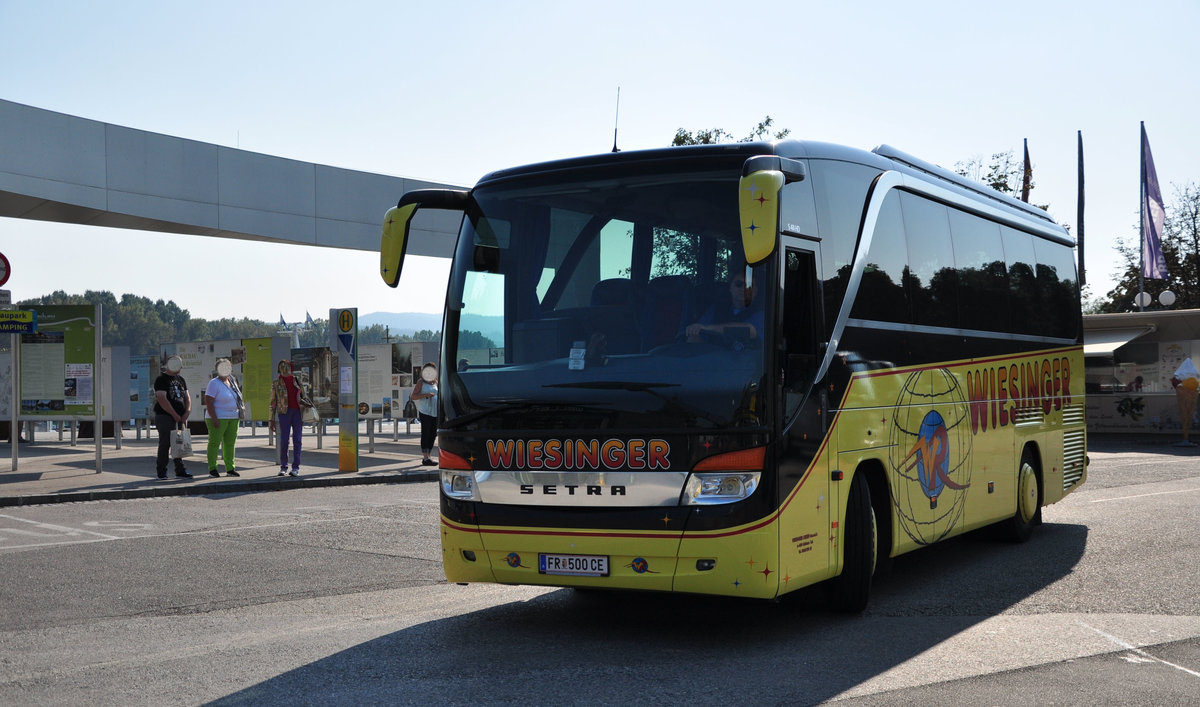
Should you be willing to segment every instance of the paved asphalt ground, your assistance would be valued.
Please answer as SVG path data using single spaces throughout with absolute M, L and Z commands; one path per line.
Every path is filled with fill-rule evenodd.
M 29 505 L 3 511 L 37 546 L 6 549 L 4 599 L 8 624 L 0 634 L 0 704 L 656 704 L 771 704 L 936 705 L 1062 704 L 1195 705 L 1200 676 L 1200 625 L 1195 508 L 1200 448 L 1178 448 L 1172 438 L 1091 437 L 1088 484 L 1046 511 L 1047 522 L 1027 544 L 996 543 L 980 533 L 899 558 L 861 618 L 826 614 L 817 588 L 781 603 L 731 604 L 726 598 L 589 594 L 535 587 L 455 586 L 440 579 L 436 483 L 416 483 L 366 489 L 302 490 L 305 485 L 404 481 L 432 477 L 419 463 L 415 432 L 392 442 L 389 429 L 371 454 L 362 436 L 361 472 L 337 472 L 334 436 L 308 440 L 303 477 L 279 479 L 265 434 L 240 439 L 238 460 L 244 477 L 158 482 L 153 475 L 154 440 L 104 441 L 103 473 L 96 473 L 94 442 L 47 439 L 20 446 L 19 470 L 4 471 L 11 447 L 0 442 L 0 498 Z M 205 493 L 213 497 L 137 503 L 49 503 L 135 494 Z M 302 489 L 286 494 L 243 494 L 248 486 Z M 96 527 L 111 529 L 98 541 Z
M 328 428 L 318 447 L 317 435 L 305 433 L 300 477 L 279 477 L 276 453 L 265 428 L 242 428 L 236 448 L 236 465 L 241 477 L 212 477 L 208 474 L 206 456 L 207 437 L 194 437 L 194 455 L 185 462 L 193 480 L 177 479 L 169 467 L 167 480 L 158 480 L 155 471 L 157 436 L 153 431 L 143 432 L 140 440 L 131 431 L 124 431 L 120 449 L 113 438 L 102 439 L 99 468 L 94 438 L 78 438 L 73 445 L 66 435 L 60 440 L 57 432 L 37 434 L 32 443 L 19 443 L 14 470 L 11 443 L 0 441 L 0 507 L 79 501 L 274 490 L 294 488 L 436 480 L 436 467 L 422 466 L 419 445 L 419 424 L 407 431 L 403 425 L 394 433 L 390 424 L 375 435 L 373 449 L 364 424 L 360 425 L 358 471 L 339 471 L 337 428 Z

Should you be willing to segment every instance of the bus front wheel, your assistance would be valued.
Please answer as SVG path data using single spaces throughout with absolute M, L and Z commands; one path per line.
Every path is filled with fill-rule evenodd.
M 1030 539 L 1034 526 L 1041 523 L 1040 493 L 1038 475 L 1036 465 L 1036 458 L 1032 448 L 1025 448 L 1017 472 L 1017 509 L 1008 524 L 1007 533 L 1009 539 L 1015 542 L 1023 542 Z
M 861 613 L 867 606 L 872 576 L 875 570 L 878 547 L 878 533 L 877 522 L 868 484 L 864 473 L 856 473 L 850 487 L 843 529 L 843 566 L 841 574 L 831 580 L 827 586 L 827 596 L 833 608 L 838 611 L 848 613 Z

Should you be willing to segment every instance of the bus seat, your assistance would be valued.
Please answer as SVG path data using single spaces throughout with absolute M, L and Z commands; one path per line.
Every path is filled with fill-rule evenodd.
M 660 345 L 674 341 L 694 318 L 693 287 L 689 278 L 684 275 L 656 277 L 648 282 L 645 295 L 640 324 L 644 348 L 648 350 Z
M 728 283 L 722 281 L 700 286 L 697 293 L 695 308 L 698 318 L 711 309 L 727 306 L 730 300 L 730 291 Z
M 632 304 L 632 284 L 630 280 L 625 278 L 609 278 L 596 283 L 592 291 L 590 305 L 595 306 L 622 306 Z
M 605 335 L 608 354 L 636 353 L 640 344 L 635 318 L 632 282 L 625 278 L 610 278 L 597 282 L 593 288 L 591 299 L 593 325 Z

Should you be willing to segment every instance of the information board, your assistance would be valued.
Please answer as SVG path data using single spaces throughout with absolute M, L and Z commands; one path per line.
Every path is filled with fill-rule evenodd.
M 153 412 L 154 398 L 153 383 L 160 371 L 159 355 L 136 355 L 130 357 L 130 376 L 129 383 L 130 417 L 134 419 L 151 419 L 155 416 Z
M 26 417 L 69 418 L 88 418 L 96 416 L 96 389 L 99 358 L 96 341 L 98 337 L 97 325 L 101 316 L 100 305 L 46 305 L 36 307 L 38 332 L 30 334 L 21 334 L 20 367 L 20 416 Z

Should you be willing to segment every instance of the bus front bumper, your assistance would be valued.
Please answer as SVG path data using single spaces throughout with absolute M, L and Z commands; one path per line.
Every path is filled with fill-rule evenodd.
M 771 599 L 779 593 L 777 529 L 772 524 L 742 533 L 713 535 L 672 532 L 659 533 L 474 527 L 442 519 L 443 562 L 447 581 L 458 583 L 474 582 L 645 591 L 665 591 Z

